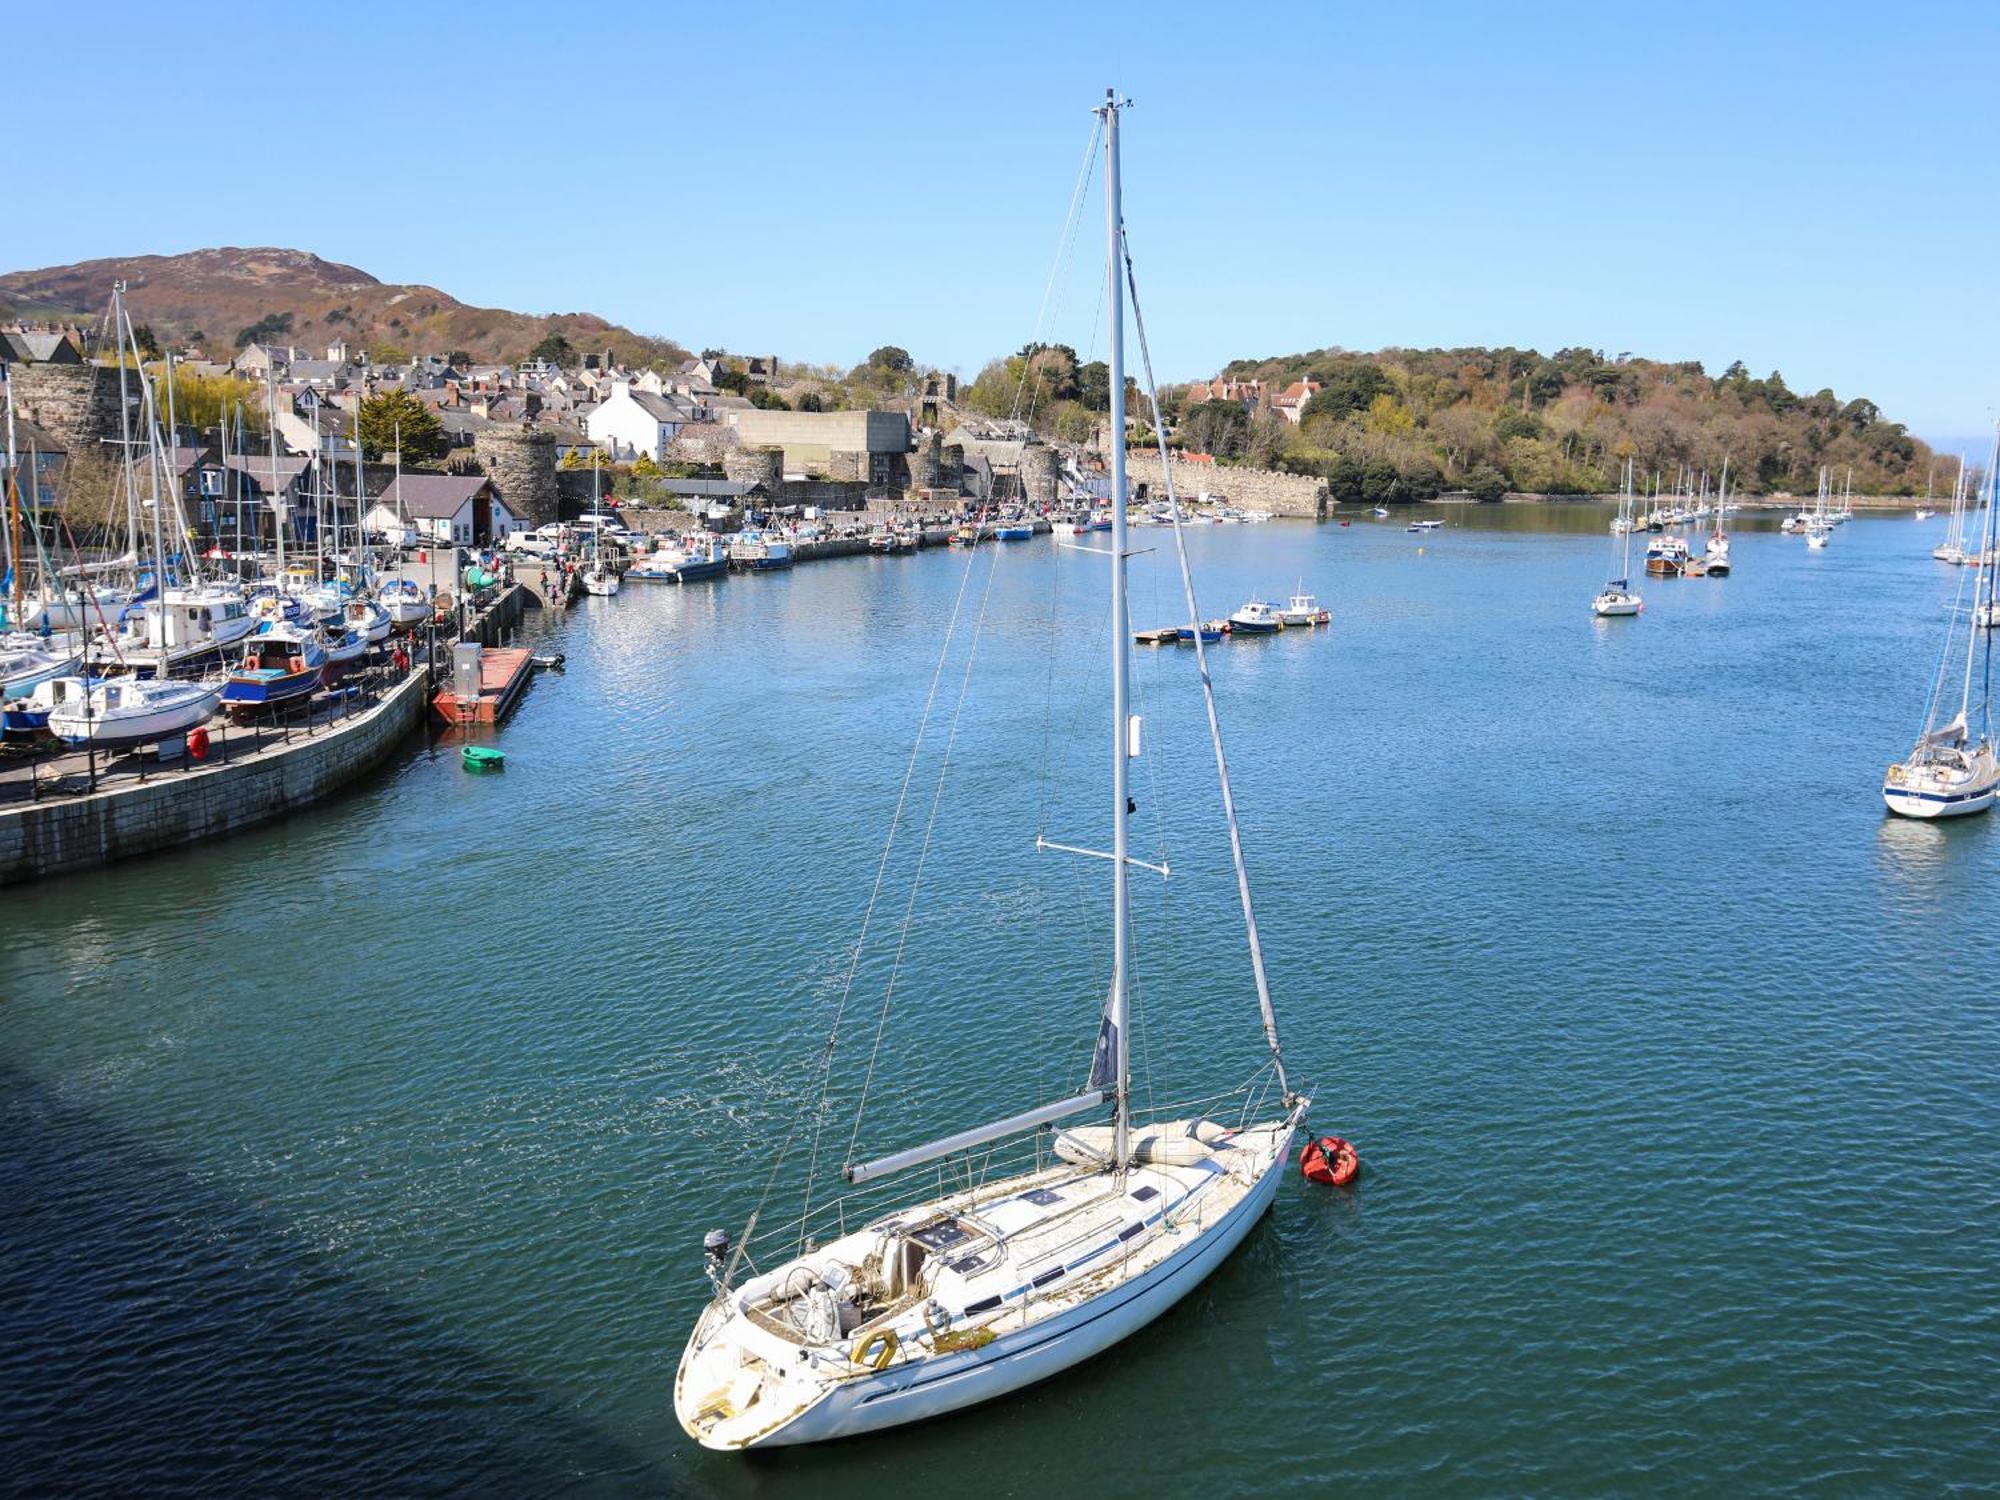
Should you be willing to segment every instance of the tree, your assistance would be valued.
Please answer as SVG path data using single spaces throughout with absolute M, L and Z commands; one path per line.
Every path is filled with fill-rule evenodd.
M 473 364 L 473 357 L 470 352 L 463 350 L 452 350 L 447 357 L 447 365 L 455 369 L 467 369 Z
M 824 400 L 817 390 L 805 390 L 796 399 L 796 410 L 803 412 L 820 412 L 824 410 Z
M 906 350 L 898 346 L 882 346 L 872 351 L 865 362 L 868 367 L 899 375 L 908 374 L 913 368 L 913 359 Z
M 791 410 L 789 403 L 765 386 L 759 385 L 748 389 L 748 398 L 754 408 L 769 410 Z
M 1180 424 L 1180 436 L 1184 447 L 1221 458 L 1237 458 L 1243 453 L 1250 431 L 1250 415 L 1240 402 L 1212 400 L 1199 404 L 1190 410 Z
M 726 369 L 717 372 L 714 378 L 714 384 L 718 389 L 743 396 L 747 391 L 750 383 L 746 374 L 740 370 Z
M 575 361 L 575 351 L 566 337 L 559 332 L 552 331 L 541 339 L 530 352 L 530 359 L 546 361 L 560 367 L 566 367 Z
M 133 340 L 141 357 L 145 359 L 158 359 L 162 357 L 161 346 L 150 324 L 138 324 L 133 327 L 132 334 Z
M 404 463 L 431 463 L 443 457 L 449 444 L 436 412 L 408 392 L 394 389 L 363 400 L 359 407 L 357 425 L 364 456 L 378 462 L 385 453 L 400 447 Z
M 631 466 L 631 474 L 637 478 L 650 479 L 659 477 L 661 471 L 654 459 L 645 453 L 640 453 Z
M 1395 383 L 1379 366 L 1372 363 L 1358 363 L 1337 367 L 1321 374 L 1322 389 L 1309 400 L 1302 412 L 1302 420 L 1321 416 L 1342 416 L 1366 410 L 1378 395 L 1395 395 Z
M 1506 492 L 1506 478 L 1492 466 L 1482 464 L 1472 469 L 1466 478 L 1465 488 L 1482 502 L 1491 502 L 1500 500 Z
M 1085 408 L 1094 412 L 1108 412 L 1110 405 L 1109 372 L 1107 363 L 1103 361 L 1093 361 L 1080 367 L 1077 373 L 1078 399 Z
M 267 314 L 256 321 L 239 329 L 234 339 L 234 345 L 239 349 L 251 344 L 264 342 L 291 331 L 294 316 L 290 313 Z

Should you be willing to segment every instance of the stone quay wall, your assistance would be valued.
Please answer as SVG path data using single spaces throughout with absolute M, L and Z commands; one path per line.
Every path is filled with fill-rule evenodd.
M 1241 507 L 1268 509 L 1275 516 L 1323 519 L 1330 504 L 1328 486 L 1323 479 L 1264 470 L 1184 462 L 1177 459 L 1173 461 L 1173 481 L 1176 493 L 1186 503 L 1205 491 Z M 1127 455 L 1127 473 L 1134 487 L 1144 486 L 1149 500 L 1165 499 L 1165 475 L 1157 453 L 1131 449 Z
M 245 760 L 165 774 L 142 785 L 126 785 L 80 797 L 45 801 L 0 813 L 0 886 L 84 869 L 159 850 L 214 838 L 282 816 L 322 799 L 381 763 L 423 718 L 429 701 L 430 674 L 421 665 L 366 712 Z

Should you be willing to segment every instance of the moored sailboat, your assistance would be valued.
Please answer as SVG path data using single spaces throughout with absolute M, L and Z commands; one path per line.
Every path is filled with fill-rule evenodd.
M 1987 811 L 2000 791 L 2000 761 L 1994 744 L 1990 690 L 1992 637 L 1985 623 L 1996 617 L 1996 585 L 2000 572 L 1993 562 L 1995 498 L 1993 468 L 2000 460 L 2000 429 L 1996 429 L 1993 460 L 1988 468 L 1988 495 L 1974 572 L 1969 623 L 1961 627 L 1956 606 L 1947 628 L 1947 644 L 1932 684 L 1923 727 L 1909 755 L 1887 769 L 1881 794 L 1891 813 L 1929 820 Z M 1952 677 L 1958 678 L 1959 702 L 1952 712 L 1948 701 Z M 1955 656 L 1962 631 L 1964 658 L 1961 673 Z M 1975 663 L 1983 656 L 1984 670 L 1975 671 Z
M 1234 1127 L 1186 1115 L 1147 1125 L 1134 1116 L 1131 1082 L 1129 873 L 1142 864 L 1129 853 L 1129 762 L 1140 753 L 1138 720 L 1131 715 L 1125 457 L 1119 440 L 1111 444 L 1112 849 L 1100 852 L 1037 841 L 1039 846 L 1111 862 L 1113 955 L 1096 1048 L 1080 1092 L 975 1129 L 843 1168 L 848 1184 L 862 1185 L 1110 1106 L 1111 1121 L 1059 1132 L 1050 1161 L 885 1212 L 850 1231 L 844 1211 L 829 1242 L 809 1249 L 802 1220 L 800 1253 L 738 1285 L 733 1278 L 745 1252 L 716 1230 L 705 1245 L 715 1295 L 698 1319 L 676 1374 L 673 1404 L 683 1427 L 707 1448 L 742 1449 L 845 1438 L 956 1411 L 1056 1374 L 1118 1342 L 1177 1303 L 1231 1253 L 1270 1205 L 1308 1102 L 1287 1084 L 1254 921 L 1200 630 L 1194 639 L 1270 1058 L 1266 1070 L 1280 1102 L 1275 1118 Z M 1125 430 L 1123 228 L 1119 210 L 1118 101 L 1110 98 L 1098 113 L 1105 137 L 1111 432 Z M 1198 618 L 1175 506 L 1175 530 L 1190 623 Z

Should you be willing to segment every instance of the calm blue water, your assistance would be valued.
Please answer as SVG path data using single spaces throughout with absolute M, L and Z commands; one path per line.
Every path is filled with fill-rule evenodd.
M 1081 1078 L 1107 966 L 1103 873 L 1032 845 L 1105 836 L 1102 564 L 1037 542 L 960 556 L 862 559 L 682 590 L 629 588 L 541 631 L 570 667 L 538 681 L 502 733 L 504 776 L 466 776 L 452 751 L 413 745 L 389 773 L 310 815 L 218 845 L 5 895 L 0 922 L 0 1477 L 27 1490 L 821 1496 L 971 1488 L 994 1494 L 1913 1492 L 2000 1486 L 2000 1023 L 1991 904 L 2000 886 L 2000 826 L 1887 821 L 1876 788 L 1915 731 L 1953 574 L 1927 556 L 1939 523 L 1857 520 L 1823 554 L 1745 522 L 1729 580 L 1647 581 L 1643 618 L 1597 623 L 1586 610 L 1608 561 L 1603 511 L 1580 507 L 1468 512 L 1431 538 L 1382 523 L 1213 529 L 1191 535 L 1208 612 L 1306 580 L 1336 611 L 1332 631 L 1226 644 L 1212 653 L 1290 1064 L 1316 1095 L 1315 1124 L 1358 1140 L 1368 1171 L 1350 1194 L 1290 1183 L 1242 1252 L 1172 1316 L 1064 1380 L 951 1421 L 834 1449 L 742 1461 L 696 1451 L 672 1420 L 669 1382 L 702 1294 L 700 1235 L 744 1220 L 780 1147 L 810 1149 L 803 1115 L 956 590 L 978 652 L 952 651 L 834 1063 L 822 1162 L 844 1157 L 906 908 L 908 938 L 857 1143 L 869 1153 L 1030 1105 Z M 1160 1102 L 1239 1083 L 1260 1050 L 1189 651 L 1140 651 L 1139 842 L 1176 872 L 1137 886 L 1141 1089 Z M 1164 550 L 1135 565 L 1135 624 L 1178 614 Z M 910 883 L 961 681 L 969 681 L 916 899 Z

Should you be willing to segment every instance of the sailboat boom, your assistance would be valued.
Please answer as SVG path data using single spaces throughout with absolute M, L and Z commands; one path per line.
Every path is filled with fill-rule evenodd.
M 1059 1120 L 1101 1106 L 1109 1096 L 1105 1090 L 1098 1089 L 865 1163 L 844 1166 L 843 1175 L 850 1184 L 858 1184 Z

